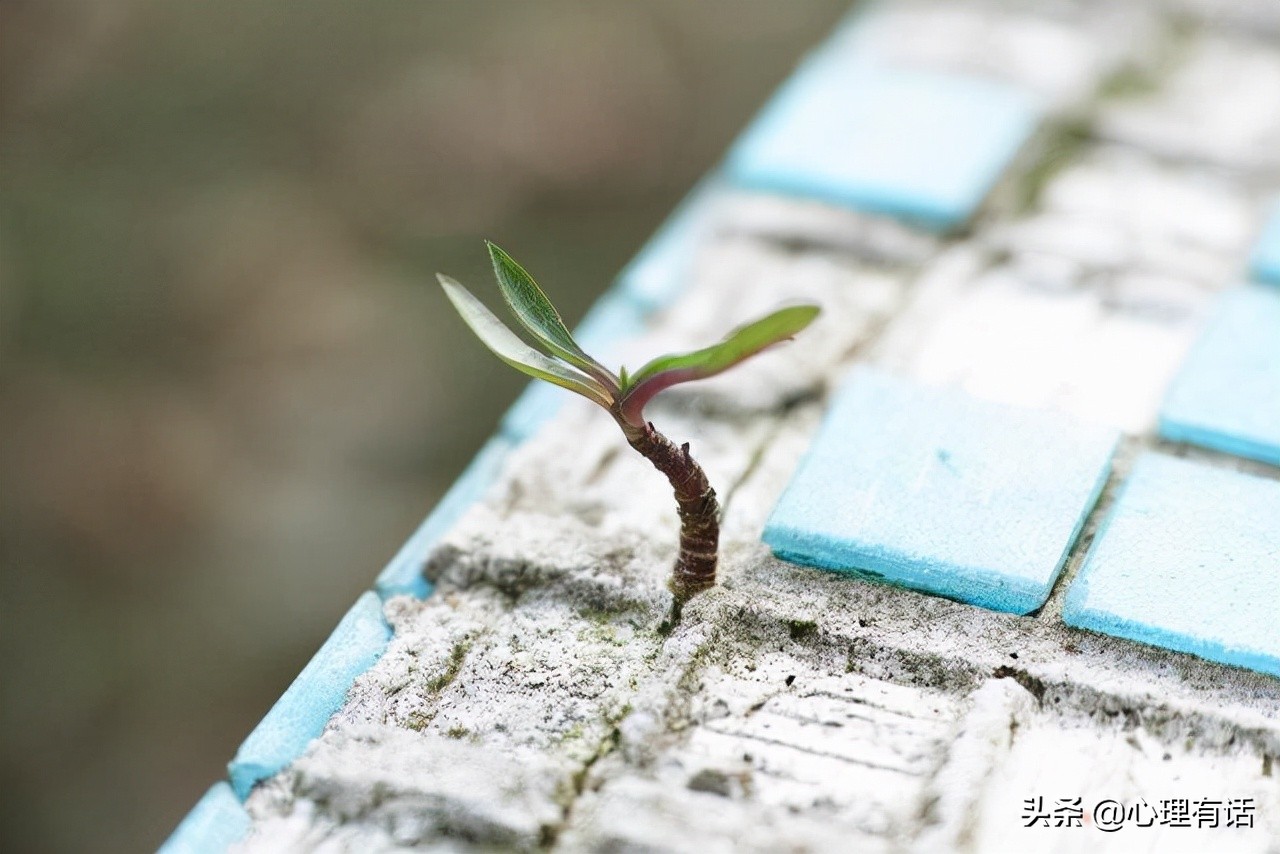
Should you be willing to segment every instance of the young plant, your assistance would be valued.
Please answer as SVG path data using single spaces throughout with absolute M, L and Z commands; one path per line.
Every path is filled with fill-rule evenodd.
M 809 325 L 819 312 L 818 306 L 802 305 L 784 308 L 736 329 L 717 344 L 696 351 L 658 356 L 631 375 L 624 367 L 616 375 L 579 347 L 550 301 L 528 273 L 498 246 L 487 243 L 500 289 L 511 312 L 541 349 L 528 346 L 453 278 L 437 274 L 446 294 L 469 327 L 492 352 L 517 370 L 582 395 L 605 409 L 620 427 L 629 444 L 666 476 L 673 488 L 681 522 L 680 550 L 669 585 L 678 606 L 715 583 L 719 534 L 719 508 L 715 493 L 700 466 L 690 456 L 688 442 L 678 447 L 647 422 L 643 408 L 658 393 L 677 384 L 714 376 L 772 345 L 788 339 Z

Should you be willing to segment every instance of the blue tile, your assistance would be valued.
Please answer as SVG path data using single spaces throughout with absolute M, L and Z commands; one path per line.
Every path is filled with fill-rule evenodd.
M 811 447 L 766 525 L 764 540 L 782 559 L 868 576 L 1000 611 L 1025 614 L 1043 605 L 1070 548 L 1106 480 L 1119 434 L 1111 428 L 1079 422 L 1052 412 L 1020 409 L 981 401 L 956 390 L 927 388 L 859 367 L 843 387 Z
M 498 436 L 489 440 L 441 499 L 424 521 L 379 575 L 375 583 L 375 590 L 383 599 L 396 595 L 407 595 L 424 599 L 431 591 L 431 585 L 422 575 L 423 566 L 437 542 L 461 517 L 470 506 L 483 497 L 489 486 L 497 479 L 512 443 Z
M 1280 535 L 1280 482 L 1220 469 L 1151 452 L 1138 460 L 1066 598 L 1062 617 L 1066 623 L 1280 676 Z
M 586 352 L 614 370 L 619 366 L 614 363 L 619 343 L 643 333 L 647 314 L 640 304 L 621 291 L 616 289 L 608 292 L 595 303 L 574 331 L 574 337 Z M 574 393 L 541 381 L 530 383 L 503 417 L 499 428 L 500 434 L 516 443 L 523 442 L 558 412 L 561 406 Z
M 391 636 L 391 630 L 384 618 L 380 598 L 371 590 L 360 597 L 320 649 L 240 747 L 228 768 L 231 784 L 238 798 L 245 799 L 255 784 L 276 774 L 301 754 L 312 740 L 320 735 L 331 716 L 340 708 L 353 681 L 380 658 Z
M 816 198 L 862 211 L 895 216 L 938 232 L 947 232 L 964 224 L 975 212 L 1037 125 L 1040 113 L 1031 96 L 1009 85 L 951 74 L 888 68 L 861 60 L 861 52 L 829 48 L 812 56 L 785 85 L 730 151 L 726 171 L 732 183 L 749 188 Z
M 224 781 L 216 784 L 201 798 L 160 848 L 158 854 L 221 854 L 238 842 L 248 833 L 251 823 L 250 817 L 228 783 Z
M 1264 286 L 1248 286 L 1223 293 L 1212 317 L 1171 385 L 1161 409 L 1160 434 L 1167 439 L 1181 441 L 1280 466 L 1280 290 Z
M 647 312 L 655 311 L 669 306 L 687 286 L 699 245 L 711 228 L 710 213 L 717 197 L 719 183 L 714 175 L 702 181 L 682 202 L 620 274 L 617 286 Z
M 1258 281 L 1273 284 L 1280 284 L 1280 205 L 1276 205 L 1254 248 L 1250 263 L 1252 277 Z

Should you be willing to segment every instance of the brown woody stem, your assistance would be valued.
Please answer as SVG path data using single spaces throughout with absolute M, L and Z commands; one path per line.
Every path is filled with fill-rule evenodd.
M 715 493 L 702 469 L 690 456 L 688 442 L 678 447 L 655 429 L 650 422 L 639 428 L 615 415 L 630 445 L 647 459 L 666 476 L 673 488 L 681 521 L 680 551 L 668 586 L 679 605 L 715 584 L 719 535 L 719 507 Z

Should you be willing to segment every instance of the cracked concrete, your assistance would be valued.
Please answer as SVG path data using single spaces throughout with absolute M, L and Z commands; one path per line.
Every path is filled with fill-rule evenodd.
M 302 758 L 251 795 L 254 829 L 242 850 L 957 851 L 1202 850 L 1280 852 L 1280 679 L 1062 625 L 1061 598 L 1134 453 L 1153 446 L 1276 479 L 1276 469 L 1166 444 L 1154 437 L 1155 406 L 1215 292 L 1234 281 L 1259 219 L 1259 171 L 1269 168 L 1265 116 L 1215 142 L 1198 133 L 1195 158 L 1168 150 L 1184 96 L 1221 52 L 1218 40 L 1190 52 L 1189 69 L 1152 80 L 1148 107 L 1098 91 L 1117 68 L 1115 44 L 1089 41 L 1099 21 L 1067 13 L 1043 23 L 1042 39 L 1090 63 L 1036 84 L 1085 117 L 1082 137 L 1065 162 L 1019 180 L 1038 182 L 1025 209 L 995 204 L 967 234 L 946 241 L 817 205 L 731 194 L 719 202 L 685 295 L 622 350 L 629 365 L 661 350 L 704 344 L 737 323 L 787 301 L 817 300 L 824 318 L 795 341 L 719 378 L 656 399 L 649 415 L 676 442 L 688 441 L 725 501 L 719 586 L 691 600 L 674 628 L 665 580 L 676 553 L 677 521 L 668 485 L 628 449 L 610 419 L 577 399 L 508 457 L 501 477 L 437 548 L 424 568 L 437 590 L 428 600 L 392 599 L 385 608 L 396 634 L 383 659 L 356 682 L 343 708 Z M 854 362 L 870 362 L 929 383 L 956 383 L 981 396 L 1102 419 L 1127 431 L 1113 477 L 1045 608 L 1029 618 L 1000 614 L 875 583 L 783 563 L 759 542 L 762 525 L 821 420 L 826 396 Z M 1023 827 L 1025 799 L 1139 800 L 1178 797 L 1255 798 L 1256 827 L 1229 831 L 1127 828 L 1116 834 Z M 904 28 L 918 12 L 930 28 L 958 13 L 966 26 L 998 12 L 975 2 L 951 9 L 916 3 L 884 26 Z M 1011 40 L 1037 26 L 1025 4 L 994 31 Z M 1280 45 L 1270 42 L 1227 63 L 1280 63 Z M 1206 39 L 1204 24 L 1182 35 L 1136 22 L 1145 39 Z M 1268 86 L 1269 76 L 1233 97 L 1234 110 Z M 979 57 L 945 55 L 938 62 L 973 63 Z M 1231 157 L 1234 171 L 1205 165 Z

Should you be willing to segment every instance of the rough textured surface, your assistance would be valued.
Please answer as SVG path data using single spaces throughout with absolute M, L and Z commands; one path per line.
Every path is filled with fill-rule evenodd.
M 1095 143 L 1081 146 L 1082 140 L 1068 135 L 1058 141 L 1059 151 L 1066 147 L 1066 162 L 1052 159 L 1042 166 L 1050 171 L 1047 180 L 1026 190 L 1036 196 L 1028 215 L 995 222 L 981 240 L 997 249 L 1024 257 L 1029 281 L 1049 290 L 1069 284 L 1103 287 L 1102 276 L 1151 277 L 1155 283 L 1190 283 L 1217 289 L 1238 275 L 1259 228 L 1257 201 L 1245 183 L 1199 164 L 1170 163 L 1127 148 Z M 1148 302 L 1159 296 L 1148 286 Z
M 616 428 L 591 407 L 571 400 L 548 426 L 512 452 L 498 483 L 443 541 L 426 567 L 437 594 L 423 602 L 397 597 L 386 605 L 397 636 L 305 758 L 260 788 L 248 804 L 258 819 L 246 850 L 274 850 L 285 844 L 359 850 L 437 844 L 445 847 L 542 845 L 573 850 L 774 850 L 785 841 L 810 850 L 938 850 L 930 840 L 952 840 L 962 848 L 1009 831 L 1033 785 L 1049 797 L 1176 797 L 1151 773 L 1113 793 L 1082 776 L 1080 762 L 1044 764 L 1042 752 L 1060 744 L 1073 755 L 1124 748 L 1117 768 L 1146 761 L 1177 775 L 1213 768 L 1224 795 L 1276 797 L 1275 778 L 1262 772 L 1280 751 L 1280 681 L 1061 625 L 1054 598 L 1037 619 L 1017 617 L 781 563 L 759 542 L 763 525 L 819 426 L 827 393 L 856 361 L 913 362 L 933 315 L 915 301 L 927 292 L 963 294 L 970 268 L 941 260 L 921 279 L 830 252 L 788 252 L 747 238 L 729 237 L 705 244 L 681 315 L 661 315 L 647 334 L 623 350 L 682 346 L 788 297 L 817 298 L 829 311 L 812 332 L 749 368 L 655 403 L 653 416 L 674 438 L 687 439 L 727 498 L 720 586 L 690 602 L 680 625 L 667 634 L 670 599 L 662 585 L 675 553 L 675 516 L 665 482 L 629 454 Z M 443 738 L 473 748 L 469 764 L 493 770 L 466 797 L 448 788 L 449 776 L 414 775 L 392 787 L 356 772 L 413 758 L 435 768 Z M 537 779 L 510 797 L 498 784 L 512 760 Z M 1034 710 L 1037 736 L 1010 723 L 1022 707 Z M 1029 781 L 1005 766 L 1016 755 L 1021 765 L 1050 769 Z M 975 768 L 1001 769 L 1002 786 L 987 786 Z M 1256 839 L 1271 840 L 1280 830 L 1260 819 Z M 349 812 L 332 811 L 334 802 L 359 804 Z M 417 823 L 397 830 L 395 815 Z M 951 288 L 928 283 L 951 276 Z
M 393 596 L 384 605 L 396 635 L 304 756 L 257 788 L 246 804 L 255 820 L 244 851 L 321 850 L 881 851 L 1280 850 L 1280 678 L 1063 624 L 1064 601 L 1137 459 L 1153 449 L 1280 487 L 1275 467 L 1159 439 L 1158 405 L 1219 292 L 1238 280 L 1259 229 L 1273 161 L 1271 75 L 1280 47 L 1259 34 L 1280 31 L 1267 3 L 1181 0 L 1177 19 L 1166 4 L 947 1 L 876 4 L 836 37 L 902 67 L 985 76 L 1044 98 L 1051 122 L 970 223 L 968 233 L 946 238 L 806 199 L 723 192 L 688 215 L 699 232 L 683 282 L 646 303 L 643 332 L 619 344 L 616 357 L 632 365 L 661 350 L 705 344 L 736 324 L 792 298 L 821 302 L 824 317 L 795 341 L 717 379 L 655 399 L 650 416 L 675 441 L 688 441 L 724 500 L 720 585 L 692 600 L 674 625 L 664 582 L 676 553 L 676 519 L 667 484 L 628 450 L 612 422 L 569 396 L 510 453 L 495 484 L 421 560 L 436 591 L 426 601 Z M 952 384 L 979 398 L 1103 421 L 1125 431 L 1111 477 L 1044 605 L 1034 616 L 1017 616 L 778 561 L 760 539 L 766 521 L 819 428 L 834 388 L 860 362 L 927 384 Z M 1023 828 L 1027 798 L 1080 799 L 1087 818 L 1100 800 L 1254 799 L 1254 828 Z M 1166 565 L 1157 543 L 1151 569 Z
M 1222 294 L 1217 309 L 1171 386 L 1161 411 L 1160 432 L 1167 439 L 1186 442 L 1280 466 L 1280 291 L 1266 286 L 1249 286 Z
M 1066 598 L 1062 619 L 1070 624 L 1190 652 L 1211 659 L 1280 675 L 1280 586 L 1276 580 L 1280 550 L 1280 483 L 1157 454 L 1147 454 L 1138 461 Z
M 1185 30 L 1166 53 L 1168 67 L 1159 80 L 1131 88 L 1145 91 L 1127 92 L 1100 110 L 1098 125 L 1101 134 L 1169 158 L 1192 160 L 1259 171 L 1273 170 L 1280 166 L 1280 115 L 1273 107 L 1280 99 L 1280 56 L 1271 44 L 1243 34 L 1218 34 Z
M 1044 604 L 1076 537 L 1106 481 L 1118 432 L 1056 414 L 989 403 L 949 389 L 934 389 L 858 367 L 838 393 L 821 430 L 764 529 L 763 540 L 781 557 L 810 565 L 861 574 L 997 610 L 1026 614 Z
M 344 837 L 343 825 L 362 824 L 362 833 L 349 833 L 351 842 L 365 850 L 403 846 L 415 847 L 447 840 L 512 850 L 534 850 L 561 818 L 562 778 L 553 767 L 546 767 L 534 757 L 509 757 L 479 748 L 462 738 L 414 733 L 407 729 L 372 725 L 351 727 L 295 764 L 291 781 L 294 798 L 305 798 L 312 806 L 283 820 L 255 842 L 267 850 L 306 850 Z
M 1085 4 L 1029 2 L 1025 0 L 957 3 L 934 0 L 908 0 L 885 5 L 854 16 L 832 43 L 887 65 L 928 69 L 1002 81 L 1030 91 L 1057 113 L 1078 110 L 1091 99 L 1098 82 L 1123 67 L 1150 63 L 1157 35 L 1156 19 L 1138 3 Z
M 919 282 L 909 314 L 911 322 L 895 326 L 882 346 L 884 362 L 902 374 L 932 385 L 956 385 L 979 397 L 1013 405 L 1056 409 L 1086 420 L 1107 423 L 1137 433 L 1154 427 L 1166 384 L 1174 376 L 1196 335 L 1210 295 L 1183 279 L 1145 274 L 1087 275 L 1063 257 L 1025 251 L 998 261 L 970 247 L 962 247 L 939 259 Z
M 950 802 L 961 818 L 954 823 L 942 822 L 943 833 L 926 832 L 916 850 L 1038 851 L 1088 850 L 1201 852 L 1205 851 L 1272 852 L 1276 824 L 1266 825 L 1255 819 L 1252 827 L 1229 828 L 1223 809 L 1215 827 L 1200 823 L 1191 811 L 1184 827 L 1161 825 L 1158 812 L 1168 799 L 1184 798 L 1189 804 L 1220 797 L 1224 808 L 1229 799 L 1252 798 L 1257 812 L 1273 817 L 1279 804 L 1275 787 L 1259 769 L 1256 757 L 1249 749 L 1206 753 L 1188 745 L 1153 739 L 1140 729 L 1062 721 L 1036 707 L 1033 696 L 1006 680 L 994 680 L 975 693 L 974 705 L 952 752 L 952 760 L 939 774 L 939 805 Z M 1133 817 L 1098 833 L 1109 813 L 1100 813 L 1100 821 L 1087 806 L 1078 828 L 1055 827 L 1064 803 L 1069 805 L 1082 792 L 1102 791 Z M 1045 757 L 1053 757 L 1054 768 L 1046 768 Z

